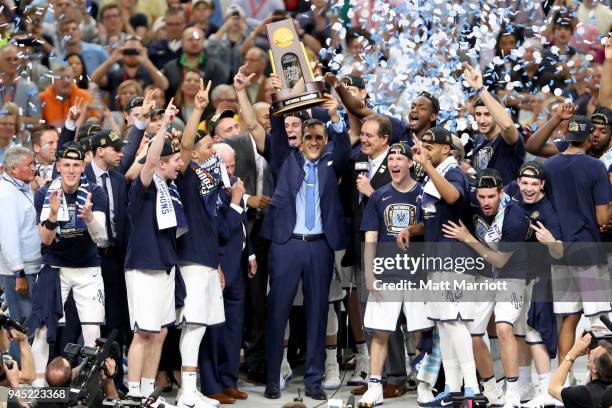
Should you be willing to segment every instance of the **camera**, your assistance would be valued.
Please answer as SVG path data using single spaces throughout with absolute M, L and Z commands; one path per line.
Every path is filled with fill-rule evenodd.
M 118 333 L 115 328 L 106 339 L 101 338 L 96 340 L 97 347 L 89 347 L 71 343 L 67 344 L 64 350 L 63 356 L 71 363 L 80 358 L 82 361 L 75 379 L 71 382 L 67 407 L 78 406 L 97 407 L 102 405 L 103 396 L 102 393 L 102 383 L 100 377 L 100 372 L 104 372 L 108 378 L 113 376 L 108 372 L 105 363 L 106 359 L 110 357 L 116 360 L 120 360 L 121 352 L 118 343 L 114 340 Z
M 583 333 L 583 336 L 587 334 L 587 333 L 591 335 L 591 341 L 590 339 L 589 349 L 592 350 L 598 347 L 600 341 L 604 340 L 612 343 L 612 331 L 605 329 L 591 329 Z
M 27 329 L 18 322 L 3 314 L 0 314 L 0 328 L 3 328 L 8 331 L 9 329 L 13 329 L 18 331 L 27 335 L 28 334 Z
M 135 56 L 139 55 L 139 50 L 136 48 L 126 48 L 122 50 L 122 54 L 125 56 Z

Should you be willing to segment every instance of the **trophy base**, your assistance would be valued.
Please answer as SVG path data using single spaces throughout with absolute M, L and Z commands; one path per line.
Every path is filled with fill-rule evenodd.
M 285 97 L 281 99 L 277 99 L 273 96 L 272 109 L 273 107 L 273 115 L 277 116 L 304 110 L 322 104 L 326 100 L 324 97 L 324 84 L 320 81 L 311 82 L 306 84 L 306 92 L 296 95 Z

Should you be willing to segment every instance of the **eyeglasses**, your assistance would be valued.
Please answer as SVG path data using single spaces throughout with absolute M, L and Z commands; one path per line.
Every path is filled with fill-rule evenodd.
M 68 75 L 64 75 L 62 76 L 53 76 L 53 79 L 57 80 L 61 80 L 68 81 L 72 80 L 72 77 Z

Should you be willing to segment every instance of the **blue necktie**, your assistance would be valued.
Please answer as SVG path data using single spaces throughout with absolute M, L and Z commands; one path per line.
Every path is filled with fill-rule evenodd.
M 111 224 L 110 205 L 110 196 L 111 192 L 109 190 L 107 185 L 107 181 L 110 175 L 106 172 L 101 175 L 103 189 L 106 194 L 107 198 L 107 205 L 105 210 L 106 224 L 107 237 L 108 241 L 112 246 L 113 240 L 113 236 Z
M 308 230 L 312 230 L 315 225 L 315 195 L 316 173 L 315 168 L 317 164 L 310 162 L 307 163 L 308 171 L 306 181 L 306 191 L 305 214 L 305 225 Z

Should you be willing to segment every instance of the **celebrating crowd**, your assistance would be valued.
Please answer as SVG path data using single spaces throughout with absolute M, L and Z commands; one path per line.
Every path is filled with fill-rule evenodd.
M 15 330 L 0 329 L 0 350 L 11 354 L 21 369 L 0 368 L 9 385 L 68 386 L 72 367 L 60 356 L 67 342 L 92 346 L 116 329 L 120 355 L 107 362 L 104 391 L 107 398 L 145 401 L 157 386 L 167 392 L 180 383 L 175 406 L 205 408 L 249 398 L 240 385 L 245 381 L 262 384 L 265 398 L 280 399 L 298 364 L 303 364 L 305 397 L 323 401 L 341 386 L 350 386 L 364 408 L 416 391 L 419 408 L 445 407 L 460 397 L 504 408 L 557 406 L 612 407 L 612 339 L 597 341 L 612 311 L 612 61 L 612 10 L 602 1 L 463 1 L 421 9 L 411 2 L 165 0 L 3 0 L 0 10 L 0 271 L 5 313 L 29 329 L 29 338 Z M 271 106 L 283 84 L 283 66 L 270 60 L 266 24 L 287 19 L 302 43 L 316 80 L 325 83 L 324 101 L 309 109 L 278 115 Z M 420 277 L 430 291 L 391 290 L 376 267 L 382 255 L 414 253 L 429 259 L 474 259 L 479 268 L 437 266 Z M 589 383 L 578 388 L 570 365 L 588 353 Z M 581 318 L 591 330 L 583 337 L 575 335 Z M 173 406 L 161 396 L 152 405 Z M 470 287 L 489 288 L 475 296 Z

